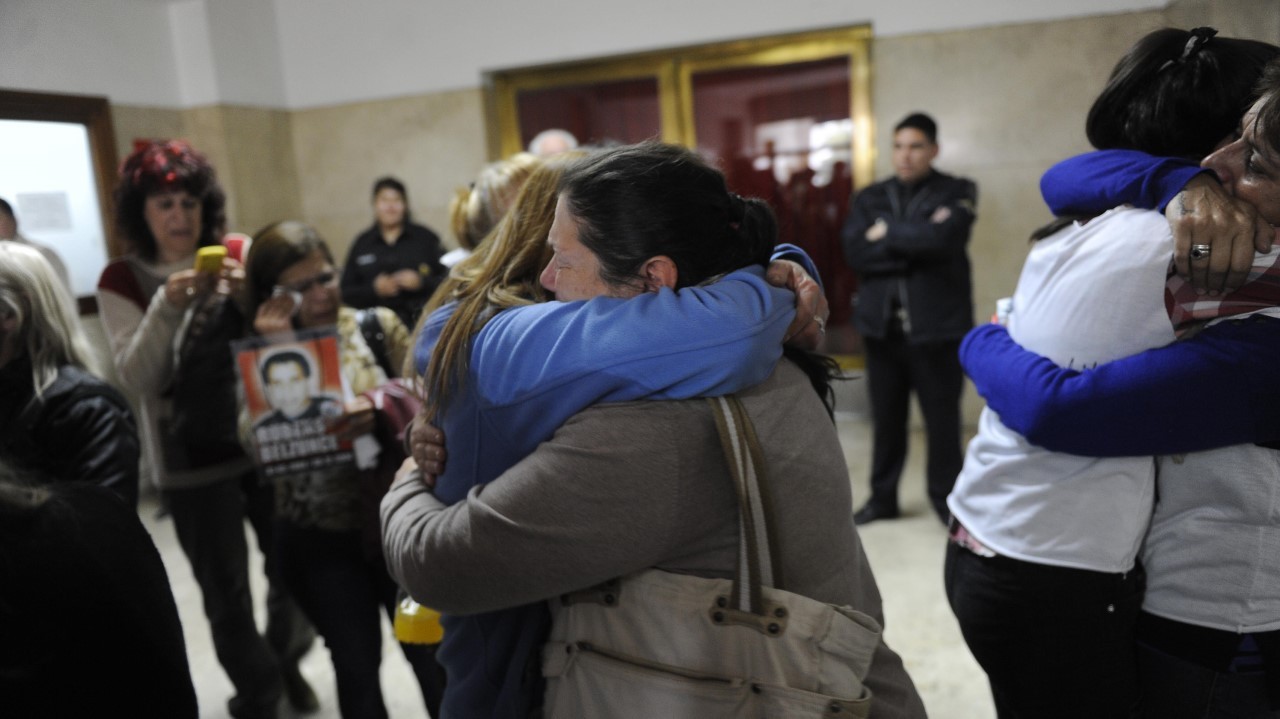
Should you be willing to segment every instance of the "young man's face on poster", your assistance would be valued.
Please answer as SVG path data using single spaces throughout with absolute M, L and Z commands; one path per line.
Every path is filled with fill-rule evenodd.
M 310 395 L 309 378 L 305 368 L 298 362 L 290 360 L 271 364 L 267 369 L 265 391 L 269 403 L 289 418 L 297 418 L 309 407 Z

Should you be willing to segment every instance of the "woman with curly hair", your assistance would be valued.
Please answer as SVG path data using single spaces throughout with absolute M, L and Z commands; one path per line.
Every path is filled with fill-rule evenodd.
M 253 612 L 243 520 L 249 517 L 265 550 L 269 545 L 271 494 L 259 485 L 251 462 L 241 449 L 236 433 L 236 379 L 227 342 L 243 334 L 245 323 L 235 303 L 228 300 L 244 281 L 240 263 L 226 258 L 218 272 L 194 270 L 196 248 L 217 244 L 225 225 L 225 196 L 207 159 L 182 140 L 142 143 L 123 163 L 115 196 L 117 223 L 130 252 L 108 264 L 99 281 L 99 307 L 120 382 L 140 399 L 144 445 L 153 478 L 172 515 L 177 536 L 201 590 L 215 650 L 237 693 L 227 704 L 233 718 L 275 717 L 282 690 L 287 687 L 291 703 L 299 709 L 315 709 L 315 695 L 297 670 L 297 662 L 310 646 L 312 636 L 295 607 L 276 590 L 269 595 L 266 639 L 257 630 Z M 274 571 L 268 554 L 268 577 Z

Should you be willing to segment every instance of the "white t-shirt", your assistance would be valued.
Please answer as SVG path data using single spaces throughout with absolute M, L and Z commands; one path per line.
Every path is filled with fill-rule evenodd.
M 1034 563 L 1115 573 L 1131 570 L 1152 512 L 1155 477 L 1152 457 L 1094 458 L 1051 452 L 1028 443 L 1022 436 L 1002 424 L 995 412 L 985 407 L 948 504 L 953 514 L 978 540 L 1001 555 Z M 1013 299 L 1009 328 L 1014 341 L 1064 367 L 1083 369 L 1173 342 L 1174 336 L 1164 304 L 1164 288 L 1174 245 L 1166 219 L 1156 212 L 1120 206 L 1082 225 L 1077 223 L 1035 243 L 1026 260 Z

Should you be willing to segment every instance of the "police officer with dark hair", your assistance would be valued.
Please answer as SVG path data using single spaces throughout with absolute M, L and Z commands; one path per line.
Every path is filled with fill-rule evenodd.
M 963 462 L 960 441 L 960 399 L 964 377 L 956 355 L 960 341 L 973 324 L 970 265 L 966 249 L 975 217 L 976 187 L 972 181 L 936 171 L 931 165 L 938 152 L 936 122 L 924 113 L 912 113 L 895 126 L 892 156 L 896 176 L 866 187 L 855 195 L 843 235 L 846 260 L 860 277 L 854 301 L 854 324 L 864 341 L 868 385 L 874 425 L 871 497 L 855 516 L 858 525 L 899 516 L 898 484 L 906 456 L 910 393 L 916 391 L 928 435 L 927 492 L 932 507 L 944 524 L 949 515 L 945 502 Z

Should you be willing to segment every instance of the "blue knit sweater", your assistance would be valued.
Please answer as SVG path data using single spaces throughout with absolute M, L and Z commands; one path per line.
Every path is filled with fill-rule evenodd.
M 1244 443 L 1270 443 L 1280 439 L 1280 375 L 1273 366 L 1280 349 L 1280 319 L 1256 316 L 1215 324 L 1192 338 L 1083 371 L 1060 368 L 1048 359 L 1019 347 L 1002 326 L 986 325 L 972 330 L 960 346 L 961 362 L 977 388 L 1005 425 L 1048 450 L 1088 456 L 1112 457 L 1185 453 Z M 1186 160 L 1153 157 L 1137 151 L 1109 150 L 1085 154 L 1058 163 L 1042 177 L 1041 192 L 1055 214 L 1094 214 L 1122 204 L 1162 209 L 1201 168 Z

